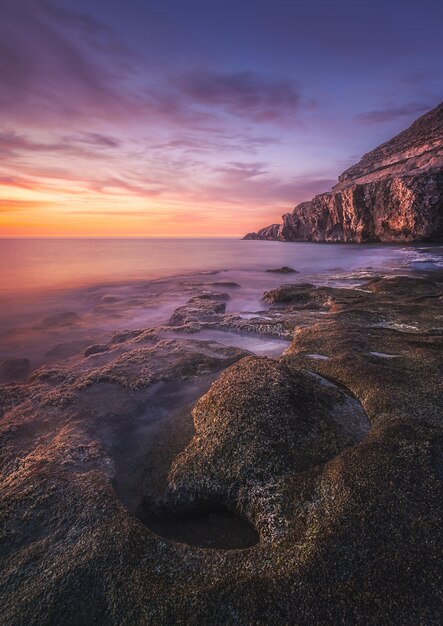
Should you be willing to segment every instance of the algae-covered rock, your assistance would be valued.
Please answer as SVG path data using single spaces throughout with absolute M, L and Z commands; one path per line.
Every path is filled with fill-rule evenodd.
M 308 373 L 301 371 L 290 371 L 283 362 L 268 358 L 246 357 L 225 371 L 195 407 L 193 412 L 196 434 L 190 445 L 174 462 L 169 478 L 171 487 L 182 499 L 185 494 L 210 499 L 218 494 L 234 494 L 249 484 L 262 483 L 291 472 L 300 472 L 327 460 L 361 439 L 369 429 L 369 423 L 363 411 L 357 409 L 353 419 L 343 419 L 343 411 L 347 405 L 345 394 L 334 385 L 326 385 Z

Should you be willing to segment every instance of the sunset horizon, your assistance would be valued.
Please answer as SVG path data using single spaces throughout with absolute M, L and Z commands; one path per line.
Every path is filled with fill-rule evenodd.
M 319 21 L 315 4 L 297 7 L 283 1 L 270 22 L 266 7 L 258 5 L 252 15 L 245 3 L 211 7 L 200 2 L 134 3 L 129 14 L 119 2 L 108 3 L 104 11 L 101 2 L 28 0 L 20 3 L 2 0 L 1 36 L 5 53 L 0 61 L 0 117 L 0 235 L 9 237 L 48 236 L 175 236 L 241 236 L 259 226 L 275 222 L 297 204 L 330 189 L 338 175 L 361 156 L 409 125 L 415 118 L 439 103 L 440 72 L 436 59 L 442 46 L 437 20 L 434 26 L 412 2 L 408 11 L 396 11 L 396 3 L 383 7 L 383 22 L 377 21 L 373 9 L 360 7 L 359 19 L 365 21 L 366 29 L 357 35 L 346 2 L 321 8 L 324 22 Z M 413 46 L 407 33 L 414 26 Z M 266 42 L 273 46 L 270 53 L 263 51 Z M 371 25 L 377 29 L 377 39 L 372 36 Z

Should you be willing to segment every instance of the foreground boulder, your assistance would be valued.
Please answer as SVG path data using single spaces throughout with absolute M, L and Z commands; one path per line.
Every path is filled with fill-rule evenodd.
M 336 456 L 340 451 L 358 442 L 369 431 L 369 421 L 359 403 L 355 403 L 334 385 L 326 385 L 308 373 L 289 370 L 285 364 L 270 358 L 246 357 L 228 369 L 213 385 L 210 390 L 197 404 L 193 412 L 196 434 L 191 444 L 174 462 L 169 479 L 174 498 L 186 499 L 191 506 L 194 499 L 234 504 L 240 490 L 266 483 L 290 472 L 300 472 Z M 353 406 L 349 412 L 349 400 Z
M 363 242 L 376 241 L 389 242 L 434 241 L 443 239 L 443 104 L 418 119 L 411 127 L 367 154 L 355 165 L 344 172 L 331 192 L 318 195 L 311 200 L 297 205 L 292 212 L 282 216 L 282 225 L 275 224 L 246 235 L 244 239 L 266 239 L 292 241 Z

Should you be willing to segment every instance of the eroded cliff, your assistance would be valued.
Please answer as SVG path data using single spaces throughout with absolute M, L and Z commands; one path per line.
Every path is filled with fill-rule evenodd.
M 254 233 L 247 234 L 244 239 L 267 239 L 287 241 L 364 242 L 376 241 L 389 242 L 435 241 L 443 239 L 443 102 L 440 105 L 417 120 L 407 129 L 392 139 L 362 157 L 360 161 L 342 174 L 332 191 L 318 195 L 311 200 L 297 205 L 292 212 L 282 215 L 282 224 L 273 224 Z

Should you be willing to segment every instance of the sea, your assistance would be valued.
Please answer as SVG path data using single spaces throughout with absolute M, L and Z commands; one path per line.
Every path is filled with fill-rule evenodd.
M 233 238 L 182 239 L 137 238 L 85 239 L 0 239 L 0 363 L 12 358 L 29 358 L 33 367 L 57 361 L 68 363 L 82 355 L 86 346 L 107 341 L 117 331 L 152 327 L 167 324 L 173 310 L 204 289 L 228 293 L 227 312 L 252 316 L 265 307 L 261 300 L 263 292 L 284 283 L 306 282 L 318 285 L 343 286 L 358 286 L 370 275 L 403 274 L 442 266 L 442 245 L 326 244 L 302 242 L 247 241 Z M 249 338 L 218 332 L 216 340 L 250 349 L 259 354 L 278 354 L 284 349 L 283 342 L 270 338 Z M 297 273 L 281 274 L 268 271 L 285 266 L 293 268 Z

